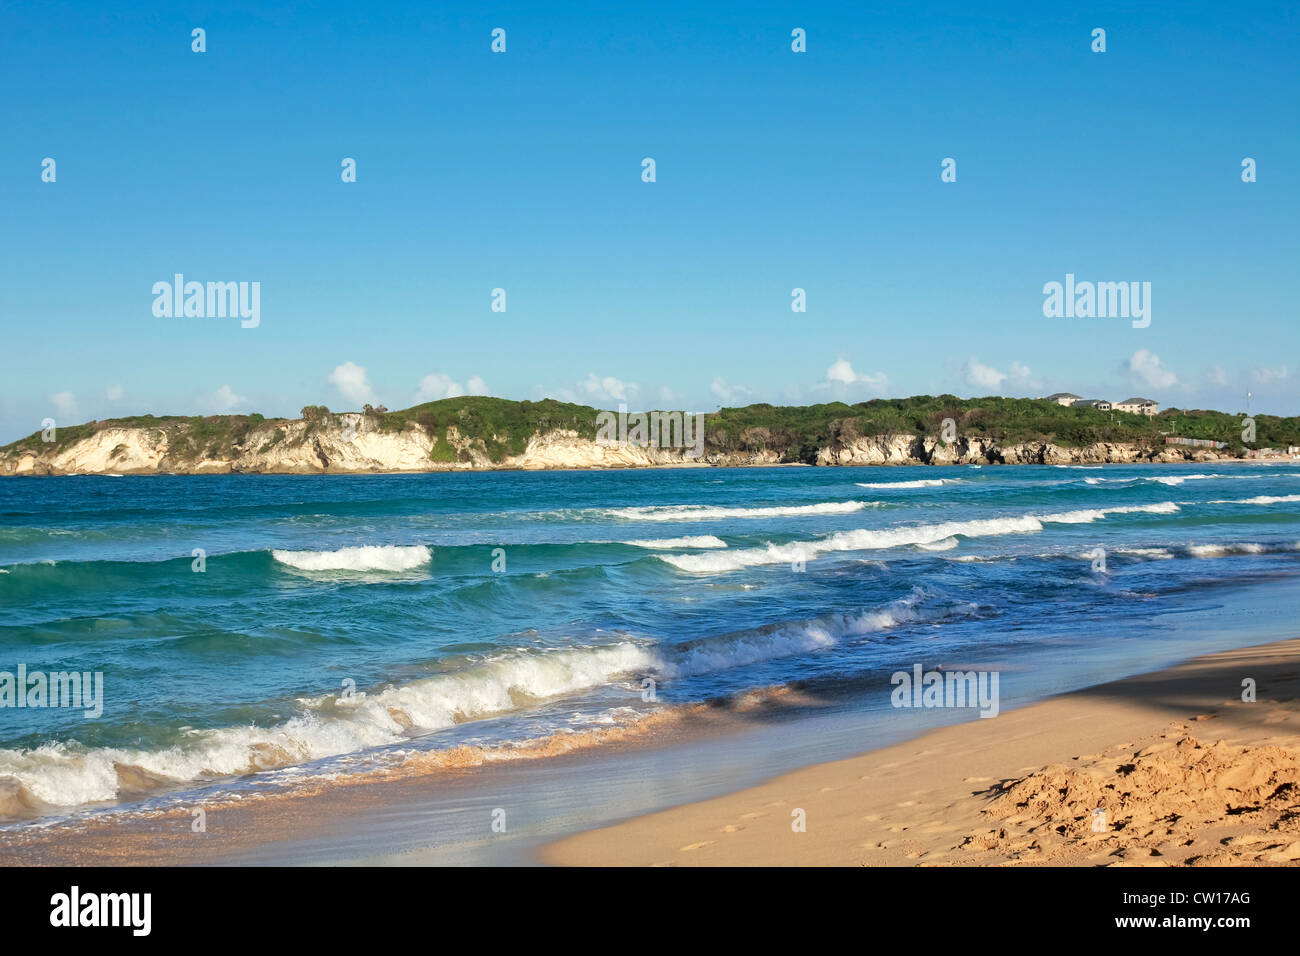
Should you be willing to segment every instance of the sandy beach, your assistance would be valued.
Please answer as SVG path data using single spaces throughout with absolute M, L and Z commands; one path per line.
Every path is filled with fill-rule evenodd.
M 659 812 L 566 838 L 543 849 L 542 861 L 556 865 L 690 865 L 975 866 L 1032 865 L 1112 866 L 1225 865 L 1275 866 L 1300 864 L 1300 639 L 1201 656 L 1174 667 L 1056 697 L 986 720 L 976 719 L 853 758 L 815 765 L 726 796 Z M 1254 680 L 1255 701 L 1243 701 L 1245 679 Z

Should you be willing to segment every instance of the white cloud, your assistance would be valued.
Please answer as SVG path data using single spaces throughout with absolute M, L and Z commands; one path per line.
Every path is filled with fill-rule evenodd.
M 239 407 L 247 405 L 248 399 L 235 393 L 229 384 L 223 384 L 212 394 L 200 397 L 199 404 L 204 411 L 215 413 L 227 413 L 235 411 Z
M 849 362 L 841 359 L 835 362 L 827 369 L 826 376 L 827 381 L 846 384 L 850 384 L 856 381 L 857 377 Z
M 971 356 L 963 367 L 963 374 L 967 384 L 987 391 L 1015 391 L 1035 388 L 1038 384 L 1034 378 L 1031 369 L 1018 361 L 1011 361 L 1008 372 L 1003 372 L 994 367 L 981 363 L 976 356 Z
M 882 394 L 888 389 L 888 380 L 884 372 L 861 374 L 855 371 L 848 360 L 840 359 L 829 365 L 826 374 L 826 381 L 814 387 L 822 389 L 829 388 L 837 392 L 843 392 L 847 386 L 864 385 L 870 391 Z
M 441 372 L 433 372 L 420 379 L 416 401 L 421 402 L 460 397 L 466 395 L 487 395 L 487 387 L 481 376 L 471 376 L 464 385 Z
M 980 362 L 973 356 L 965 365 L 964 372 L 967 383 L 982 388 L 996 390 L 1001 388 L 1003 382 L 1007 379 L 1008 375 Z
M 1279 380 L 1287 379 L 1289 376 L 1289 368 L 1284 365 L 1274 369 L 1263 367 L 1257 367 L 1251 370 L 1250 374 L 1253 381 L 1257 384 L 1262 385 L 1266 385 Z
M 1146 349 L 1139 349 L 1133 353 L 1128 363 L 1128 371 L 1131 379 L 1134 383 L 1154 389 L 1166 389 L 1178 384 L 1178 376 L 1163 366 L 1158 356 Z
M 77 402 L 75 394 L 69 391 L 65 391 L 51 394 L 47 397 L 54 406 L 58 415 L 63 418 L 68 418 L 77 414 Z
M 730 384 L 720 377 L 715 377 L 710 387 L 711 394 L 725 402 L 733 402 L 746 398 L 752 394 L 751 390 L 743 386 Z
M 599 377 L 594 373 L 589 373 L 588 377 L 580 386 L 583 392 L 590 398 L 597 400 L 623 402 L 628 402 L 637 389 L 636 384 L 626 383 L 612 376 Z
M 109 386 L 106 390 L 106 398 L 110 401 L 120 401 L 124 396 L 125 392 L 123 387 L 119 384 Z
M 1224 369 L 1219 366 L 1213 366 L 1207 370 L 1206 375 L 1207 381 L 1214 386 L 1226 386 L 1228 383 L 1228 377 Z
M 465 389 L 459 383 L 442 373 L 431 373 L 420 379 L 417 395 L 417 401 L 423 402 L 462 396 L 466 394 Z
M 328 376 L 328 380 L 346 400 L 357 405 L 374 404 L 376 400 L 372 387 L 368 381 L 366 368 L 349 361 L 336 367 Z

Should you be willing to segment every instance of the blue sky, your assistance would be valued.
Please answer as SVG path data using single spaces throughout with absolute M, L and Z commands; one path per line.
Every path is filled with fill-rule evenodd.
M 249 411 L 286 415 L 311 402 L 344 411 L 372 399 L 394 408 L 457 391 L 704 410 L 752 401 L 802 402 L 927 393 L 1039 395 L 1055 391 L 1240 411 L 1250 390 L 1256 411 L 1300 414 L 1297 295 L 1300 207 L 1300 15 L 1283 5 L 1095 4 L 1065 12 L 1040 4 L 653 4 L 358 4 L 267 5 L 8 3 L 0 11 L 0 442 L 35 431 L 46 415 L 64 423 L 123 414 Z M 261 282 L 261 325 L 244 330 L 237 319 L 154 317 L 152 285 L 179 272 L 189 280 Z M 1042 285 L 1070 273 L 1082 280 L 1151 282 L 1151 320 L 1044 318 Z M 340 181 L 342 158 L 357 159 L 357 183 Z M 207 53 L 191 52 L 192 28 L 207 30 Z M 957 160 L 957 182 L 939 181 L 943 158 Z M 790 51 L 793 28 L 807 30 L 807 53 Z M 490 52 L 494 27 L 506 29 L 507 53 Z M 1242 158 L 1256 159 L 1258 181 L 1241 182 Z M 492 289 L 506 289 L 507 312 L 490 311 Z M 807 313 L 791 312 L 793 288 L 806 289 Z M 641 181 L 643 157 L 656 159 L 656 183 Z M 1091 52 L 1093 28 L 1106 29 L 1106 53 Z M 56 159 L 57 181 L 41 182 L 43 158 Z

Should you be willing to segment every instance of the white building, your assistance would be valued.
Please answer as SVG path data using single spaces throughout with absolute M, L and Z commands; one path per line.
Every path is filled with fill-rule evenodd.
M 1069 393 L 1056 393 L 1047 396 L 1047 400 L 1056 402 L 1059 405 L 1068 407 L 1076 402 L 1082 400 L 1080 396 Z
M 1159 404 L 1147 398 L 1135 397 L 1114 404 L 1114 409 L 1119 411 L 1150 416 L 1156 416 L 1159 411 Z

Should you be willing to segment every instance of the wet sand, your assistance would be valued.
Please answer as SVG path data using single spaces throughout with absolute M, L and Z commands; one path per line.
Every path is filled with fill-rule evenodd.
M 1051 698 L 989 719 L 952 725 L 858 757 L 815 765 L 725 796 L 658 812 L 561 840 L 543 849 L 542 861 L 558 865 L 1143 865 L 1295 865 L 1300 862 L 1300 640 L 1292 640 L 1206 655 L 1167 669 Z M 1255 680 L 1255 702 L 1242 701 L 1245 678 Z
M 11 828 L 0 833 L 0 865 L 386 864 L 754 864 L 903 865 L 1292 863 L 1300 856 L 1300 639 L 1210 654 L 1171 668 L 1033 702 L 1003 699 L 1004 709 L 993 719 L 886 708 L 870 725 L 835 706 L 844 695 L 778 687 L 732 700 L 669 709 L 633 727 L 539 741 L 530 753 L 501 754 L 473 747 L 414 756 L 387 771 L 305 783 L 283 792 L 255 793 L 157 810 Z M 885 744 L 867 755 L 817 764 L 775 777 L 763 765 L 802 766 L 808 743 L 849 754 L 873 738 Z M 1257 702 L 1240 701 L 1242 678 L 1256 680 Z M 792 830 L 794 810 L 803 810 L 806 832 Z M 1094 831 L 1096 808 L 1106 811 L 1105 830 Z

